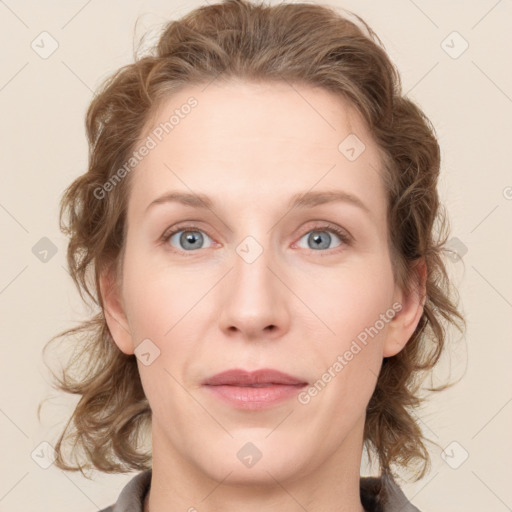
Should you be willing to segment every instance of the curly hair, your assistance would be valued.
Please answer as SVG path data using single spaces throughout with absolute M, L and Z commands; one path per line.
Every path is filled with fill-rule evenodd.
M 385 358 L 367 409 L 363 439 L 369 455 L 376 454 L 382 472 L 393 472 L 392 466 L 418 467 L 414 480 L 419 480 L 431 466 L 425 438 L 412 413 L 424 399 L 420 394 L 422 379 L 436 365 L 444 349 L 449 327 L 454 325 L 463 333 L 465 321 L 458 308 L 442 255 L 449 231 L 447 217 L 438 197 L 437 182 L 440 170 L 440 151 L 433 126 L 421 109 L 402 94 L 400 77 L 376 33 L 358 16 L 348 11 L 345 17 L 329 6 L 301 3 L 267 6 L 244 0 L 230 0 L 198 8 L 164 26 L 156 46 L 104 80 L 86 112 L 86 125 L 89 147 L 89 168 L 66 189 L 60 204 L 60 230 L 70 237 L 66 256 L 70 273 L 83 301 L 91 300 L 96 312 L 86 321 L 53 337 L 45 347 L 59 338 L 72 339 L 73 353 L 59 378 L 53 373 L 57 389 L 81 396 L 56 444 L 56 467 L 72 471 L 94 468 L 108 473 L 150 469 L 152 454 L 140 447 L 151 421 L 151 410 L 141 384 L 135 356 L 122 353 L 114 343 L 106 323 L 99 284 L 100 273 L 112 267 L 119 274 L 126 232 L 126 212 L 131 180 L 129 175 L 100 200 L 97 192 L 129 158 L 143 130 L 170 94 L 189 85 L 210 83 L 217 78 L 272 82 L 282 81 L 319 87 L 349 100 L 361 114 L 383 156 L 383 178 L 387 195 L 388 244 L 396 283 L 410 291 L 417 262 L 421 260 L 427 264 L 426 295 L 421 318 L 407 345 L 396 355 Z M 65 441 L 85 453 L 85 461 L 75 456 L 74 464 L 64 453 Z M 446 385 L 428 390 L 445 389 Z

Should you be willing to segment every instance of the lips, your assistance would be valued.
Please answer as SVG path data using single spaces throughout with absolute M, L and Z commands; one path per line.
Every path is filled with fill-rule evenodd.
M 239 369 L 233 369 L 214 375 L 203 382 L 204 389 L 218 400 L 236 409 L 250 411 L 256 411 L 273 407 L 296 396 L 300 389 L 308 384 L 304 380 L 273 369 L 262 369 L 250 372 Z
M 217 374 L 205 380 L 202 385 L 215 386 L 227 386 L 250 387 L 262 387 L 276 385 L 301 386 L 308 383 L 301 379 L 274 369 L 262 369 L 251 372 L 239 369 L 232 369 Z

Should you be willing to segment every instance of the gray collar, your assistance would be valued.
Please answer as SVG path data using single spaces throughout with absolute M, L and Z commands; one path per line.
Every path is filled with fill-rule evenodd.
M 385 474 L 380 477 L 361 477 L 360 484 L 361 501 L 364 507 L 367 512 L 421 512 L 416 507 L 409 502 L 403 492 L 389 474 Z M 146 494 L 150 487 L 152 470 L 146 470 L 135 475 L 125 486 L 122 490 L 116 503 L 100 511 L 101 512 L 143 512 L 143 504 Z

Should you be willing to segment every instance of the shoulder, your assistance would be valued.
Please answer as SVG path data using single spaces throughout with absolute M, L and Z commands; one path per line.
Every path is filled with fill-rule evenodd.
M 362 477 L 360 480 L 360 487 L 361 501 L 364 507 L 367 512 L 420 512 L 418 508 L 411 503 L 397 484 L 391 475 L 386 473 L 379 477 Z
M 139 473 L 130 480 L 128 482 L 122 490 L 116 502 L 113 504 L 99 511 L 100 512 L 143 512 L 143 504 L 145 496 L 150 486 L 152 470 L 148 470 Z

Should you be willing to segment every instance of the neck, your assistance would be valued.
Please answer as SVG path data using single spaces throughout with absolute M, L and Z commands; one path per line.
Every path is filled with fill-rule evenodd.
M 254 472 L 257 466 L 251 467 L 250 479 L 238 477 L 236 466 L 218 474 L 208 474 L 177 451 L 171 449 L 171 443 L 166 443 L 157 425 L 153 424 L 153 461 L 151 489 L 146 496 L 143 512 L 176 512 L 181 511 L 200 512 L 233 512 L 241 510 L 245 512 L 268 512 L 278 510 L 285 512 L 365 512 L 360 500 L 360 468 L 362 448 L 362 434 L 365 420 L 347 436 L 340 447 L 326 460 L 315 460 L 311 463 L 303 462 L 303 471 L 289 472 L 289 466 L 300 468 L 302 464 L 279 465 L 278 461 L 268 461 L 265 468 L 260 465 L 260 473 Z

